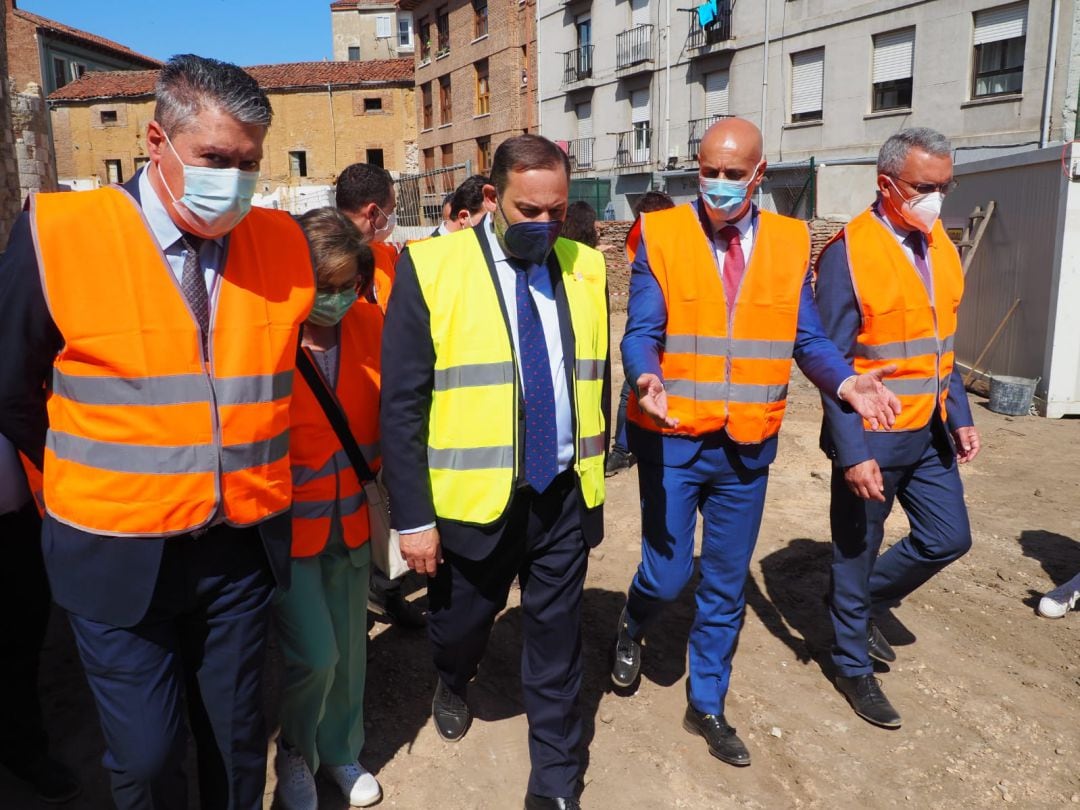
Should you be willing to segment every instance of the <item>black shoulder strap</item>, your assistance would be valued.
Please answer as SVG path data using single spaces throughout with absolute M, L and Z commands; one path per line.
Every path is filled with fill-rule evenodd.
M 336 397 L 330 388 L 326 380 L 315 364 L 308 350 L 298 345 L 296 366 L 321 406 L 361 482 L 365 483 L 374 480 L 374 476 L 348 425 L 347 419 Z

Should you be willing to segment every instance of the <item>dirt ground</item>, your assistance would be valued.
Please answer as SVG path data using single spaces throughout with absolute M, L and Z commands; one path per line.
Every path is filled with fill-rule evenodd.
M 727 717 L 751 748 L 753 766 L 738 770 L 710 758 L 703 741 L 680 728 L 685 702 L 685 647 L 693 606 L 692 584 L 646 640 L 642 685 L 632 697 L 612 694 L 606 674 L 612 633 L 640 553 L 636 470 L 608 479 L 607 539 L 592 555 L 585 594 L 583 707 L 589 760 L 582 798 L 585 808 L 760 808 L 847 807 L 980 808 L 1007 803 L 1028 809 L 1080 805 L 1080 643 L 1080 613 L 1055 622 L 1036 617 L 1037 596 L 1080 571 L 1080 420 L 999 417 L 972 397 L 984 452 L 963 472 L 975 547 L 905 602 L 882 627 L 900 656 L 891 670 L 879 673 L 887 693 L 905 719 L 900 731 L 879 730 L 856 717 L 826 677 L 830 630 L 822 599 L 828 577 L 828 464 L 817 448 L 820 408 L 815 391 L 800 376 L 794 383 L 748 590 L 748 611 L 735 662 Z M 476 718 L 468 736 L 453 746 L 439 740 L 429 720 L 430 700 L 435 680 L 425 637 L 379 625 L 371 640 L 367 696 L 367 746 L 360 760 L 377 773 L 385 792 L 382 807 L 498 810 L 521 807 L 529 767 L 519 680 L 520 612 L 514 595 L 498 621 L 470 701 Z M 73 810 L 110 807 L 94 710 L 64 622 L 55 619 L 46 652 L 42 686 L 56 753 L 77 768 L 87 788 L 83 798 L 67 806 Z M 30 810 L 39 806 L 4 774 L 0 778 L 0 809 Z M 886 528 L 891 542 L 904 534 L 907 522 L 898 508 Z M 344 807 L 332 789 L 321 783 L 324 809 Z M 617 314 L 612 333 L 621 335 L 624 315 Z

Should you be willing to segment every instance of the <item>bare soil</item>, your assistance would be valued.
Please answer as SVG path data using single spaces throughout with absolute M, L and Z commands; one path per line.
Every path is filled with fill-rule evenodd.
M 751 748 L 753 766 L 737 770 L 710 757 L 702 740 L 683 731 L 686 639 L 693 613 L 693 584 L 666 612 L 646 642 L 642 684 L 632 697 L 613 694 L 606 676 L 613 630 L 640 553 L 636 469 L 609 479 L 606 540 L 592 555 L 585 596 L 584 647 L 586 678 L 580 699 L 586 720 L 589 760 L 582 797 L 585 808 L 980 808 L 1003 804 L 1032 809 L 1080 805 L 1080 705 L 1080 612 L 1056 621 L 1040 619 L 1034 611 L 1039 595 L 1080 571 L 1080 421 L 1004 417 L 987 411 L 984 400 L 972 398 L 984 445 L 983 454 L 963 471 L 975 547 L 902 604 L 883 629 L 898 651 L 898 662 L 878 676 L 905 720 L 898 731 L 879 730 L 857 718 L 827 678 L 830 628 L 822 599 L 828 583 L 828 462 L 816 447 L 821 409 L 814 389 L 796 374 L 748 590 L 748 609 L 735 664 L 727 715 Z M 387 808 L 521 808 L 529 766 L 519 680 L 520 612 L 514 592 L 509 607 L 499 618 L 470 701 L 476 718 L 468 736 L 453 746 L 439 740 L 429 720 L 434 678 L 426 637 L 379 625 L 373 630 L 367 687 L 368 741 L 360 760 L 379 775 Z M 110 807 L 95 712 L 66 625 L 55 616 L 45 657 L 42 687 L 56 753 L 78 769 L 87 791 L 70 809 Z M 8 776 L 0 774 L 0 809 L 27 810 L 40 806 Z M 897 507 L 887 527 L 889 542 L 906 532 L 906 518 Z M 322 808 L 344 808 L 333 788 L 320 781 Z M 621 335 L 624 316 L 616 315 L 612 334 Z M 265 806 L 272 805 L 272 773 Z

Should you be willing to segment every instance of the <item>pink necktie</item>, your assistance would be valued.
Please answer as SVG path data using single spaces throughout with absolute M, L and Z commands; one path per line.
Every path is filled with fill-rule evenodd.
M 745 268 L 745 262 L 740 240 L 739 232 L 737 227 L 729 225 L 720 230 L 720 236 L 726 240 L 727 245 L 722 273 L 722 279 L 729 310 L 733 307 Z

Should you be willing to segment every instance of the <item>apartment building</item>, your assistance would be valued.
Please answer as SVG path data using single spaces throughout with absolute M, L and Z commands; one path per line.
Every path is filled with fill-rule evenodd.
M 489 169 L 494 151 L 505 138 L 536 130 L 538 109 L 535 78 L 537 71 L 535 0 L 399 0 L 398 9 L 411 12 L 416 20 L 416 48 L 417 128 L 422 170 L 427 171 L 468 163 L 472 172 L 484 173 Z M 432 186 L 426 189 L 425 207 L 441 202 L 442 194 L 452 189 Z
M 333 61 L 358 61 L 404 57 L 411 58 L 414 52 L 413 16 L 410 12 L 398 9 L 394 0 L 336 0 L 330 3 Z
M 953 139 L 958 162 L 1073 138 L 1080 73 L 1080 11 L 1075 0 L 816 0 L 710 0 L 702 9 L 679 6 L 668 0 L 540 0 L 539 37 L 545 60 L 561 59 L 561 71 L 546 71 L 539 87 L 543 135 L 565 142 L 578 178 L 609 188 L 615 215 L 626 217 L 635 198 L 649 188 L 664 188 L 681 200 L 696 193 L 696 150 L 705 129 L 722 115 L 741 115 L 762 125 L 770 168 L 761 204 L 787 212 L 849 216 L 862 208 L 873 183 L 873 161 L 880 143 L 900 128 L 923 125 L 937 128 Z

